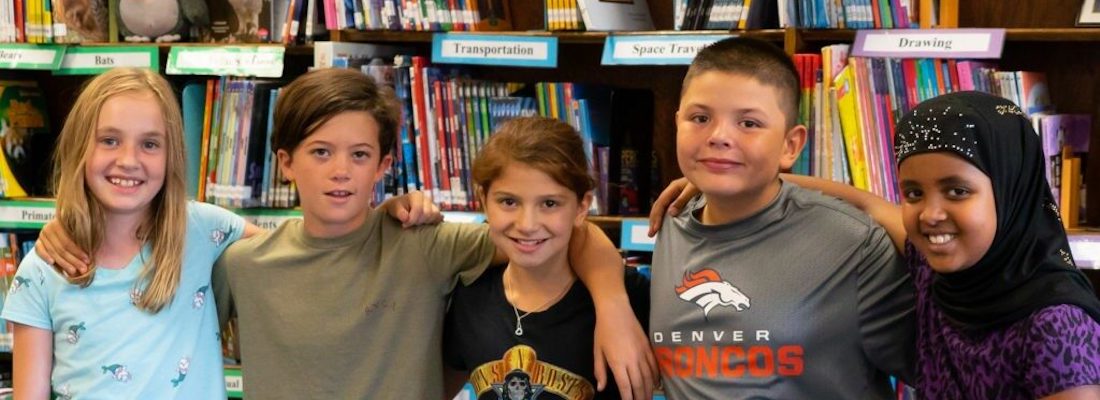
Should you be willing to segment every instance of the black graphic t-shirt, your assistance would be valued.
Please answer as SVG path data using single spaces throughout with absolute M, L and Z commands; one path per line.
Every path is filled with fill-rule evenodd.
M 602 393 L 596 393 L 593 366 L 593 346 L 595 322 L 595 309 L 589 293 L 582 283 L 576 281 L 563 298 L 543 312 L 534 312 L 522 318 L 523 336 L 516 336 L 516 316 L 512 306 L 505 297 L 503 283 L 503 268 L 496 268 L 485 272 L 478 280 L 469 286 L 459 286 L 453 293 L 451 306 L 446 315 L 444 335 L 444 361 L 449 367 L 470 372 L 468 381 L 479 399 L 534 399 L 547 400 L 616 399 L 620 397 L 613 380 Z M 649 311 L 649 281 L 629 267 L 626 276 L 626 289 L 635 313 L 646 329 Z

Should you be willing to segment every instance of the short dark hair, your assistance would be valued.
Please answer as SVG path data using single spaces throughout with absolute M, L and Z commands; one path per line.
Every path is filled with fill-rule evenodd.
M 373 78 L 354 70 L 338 69 L 318 69 L 302 75 L 283 88 L 278 97 L 275 109 L 271 148 L 291 152 L 320 126 L 339 113 L 353 111 L 367 111 L 379 126 L 378 136 L 381 155 L 386 156 L 393 150 L 399 125 L 399 107 L 392 90 L 375 82 Z
M 779 91 L 780 105 L 786 119 L 786 127 L 796 126 L 799 108 L 800 88 L 799 76 L 792 60 L 782 49 L 771 43 L 756 39 L 743 37 L 733 37 L 716 42 L 703 48 L 695 57 L 683 81 L 681 95 L 686 91 L 692 79 L 704 73 L 713 71 L 743 75 L 754 79 L 765 85 L 771 86 Z

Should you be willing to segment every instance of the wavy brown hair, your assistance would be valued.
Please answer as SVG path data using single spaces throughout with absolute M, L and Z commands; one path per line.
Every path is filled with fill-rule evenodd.
M 145 261 L 140 277 L 134 288 L 142 293 L 136 304 L 141 309 L 154 314 L 171 302 L 179 284 L 186 224 L 185 154 L 181 113 L 172 87 L 162 76 L 150 70 L 135 68 L 115 68 L 89 81 L 78 97 L 63 126 L 54 155 L 55 167 L 53 177 L 58 220 L 74 241 L 85 253 L 94 255 L 101 244 L 105 233 L 105 209 L 86 184 L 85 179 L 86 164 L 93 148 L 96 129 L 103 104 L 113 96 L 130 93 L 150 93 L 161 108 L 166 130 L 165 141 L 166 162 L 164 184 L 152 201 L 146 220 L 139 226 L 136 236 L 152 248 L 152 258 Z M 84 275 L 67 277 L 71 283 L 86 287 L 92 283 L 96 270 L 94 257 L 92 265 Z
M 583 199 L 586 193 L 595 188 L 595 181 L 589 173 L 583 142 L 576 130 L 568 124 L 555 119 L 542 117 L 522 117 L 509 120 L 501 125 L 489 140 L 473 163 L 472 172 L 473 180 L 478 187 L 478 194 L 483 197 L 488 194 L 490 186 L 512 162 L 529 166 L 545 173 L 556 182 L 575 193 L 578 199 Z

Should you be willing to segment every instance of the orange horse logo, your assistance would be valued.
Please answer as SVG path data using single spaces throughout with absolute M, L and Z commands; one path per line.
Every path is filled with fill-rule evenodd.
M 709 316 L 709 312 L 719 306 L 727 306 L 732 307 L 737 311 L 743 311 L 748 309 L 750 305 L 750 299 L 736 287 L 721 278 L 718 272 L 712 269 L 703 269 L 694 273 L 685 272 L 682 284 L 674 289 L 682 300 L 694 303 L 703 308 L 705 318 Z

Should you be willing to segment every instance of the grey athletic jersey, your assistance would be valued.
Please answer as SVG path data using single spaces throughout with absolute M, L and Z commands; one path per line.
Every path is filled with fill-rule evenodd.
M 911 379 L 915 358 L 914 289 L 903 263 L 884 230 L 863 213 L 835 199 L 785 183 L 776 199 L 762 211 L 741 221 L 719 226 L 704 226 L 695 215 L 705 204 L 697 198 L 681 216 L 667 217 L 656 243 L 652 270 L 650 336 L 660 367 L 667 397 L 675 399 L 890 399 L 889 374 Z

